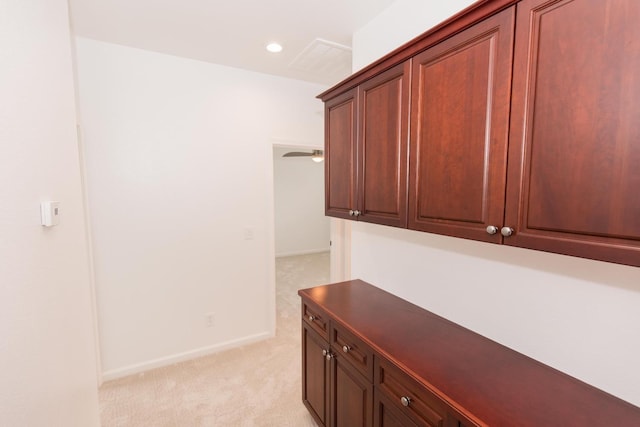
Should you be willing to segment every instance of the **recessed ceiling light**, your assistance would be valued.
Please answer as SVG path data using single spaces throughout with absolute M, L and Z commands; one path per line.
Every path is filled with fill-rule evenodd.
M 278 53 L 282 51 L 283 49 L 282 45 L 281 45 L 278 43 L 273 42 L 273 43 L 268 44 L 266 47 L 267 50 L 272 53 Z

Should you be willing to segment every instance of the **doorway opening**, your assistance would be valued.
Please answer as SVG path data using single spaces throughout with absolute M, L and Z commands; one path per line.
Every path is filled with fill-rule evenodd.
M 274 212 L 274 241 L 276 258 L 290 256 L 326 252 L 330 251 L 330 219 L 324 215 L 324 165 L 319 148 L 283 145 L 274 145 L 273 150 Z

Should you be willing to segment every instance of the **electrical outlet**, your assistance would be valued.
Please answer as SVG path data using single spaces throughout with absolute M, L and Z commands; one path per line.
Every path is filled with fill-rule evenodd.
M 214 326 L 215 322 L 215 314 L 213 313 L 208 313 L 204 315 L 204 325 L 206 328 L 210 328 Z
M 253 240 L 254 238 L 254 232 L 253 228 L 248 227 L 244 229 L 244 240 Z

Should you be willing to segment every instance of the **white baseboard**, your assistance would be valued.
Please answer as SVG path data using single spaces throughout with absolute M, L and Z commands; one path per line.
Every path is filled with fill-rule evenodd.
M 323 248 L 319 249 L 313 249 L 300 251 L 288 252 L 280 253 L 276 253 L 276 258 L 292 256 L 303 255 L 313 254 L 320 253 L 328 252 L 331 250 L 328 248 Z
M 105 382 L 135 374 L 143 373 L 149 370 L 170 365 L 208 355 L 260 341 L 274 337 L 274 334 L 267 332 L 262 333 L 205 347 L 200 348 L 185 352 L 140 363 L 108 371 L 102 373 L 102 380 Z

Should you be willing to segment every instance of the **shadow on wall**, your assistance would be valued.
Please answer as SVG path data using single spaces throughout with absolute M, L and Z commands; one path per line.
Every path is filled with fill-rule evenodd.
M 410 245 L 418 248 L 426 248 L 472 258 L 539 271 L 600 284 L 640 293 L 640 268 L 539 251 L 445 236 L 410 230 L 358 223 L 357 228 L 362 230 L 366 229 L 366 233 L 385 240 L 402 242 L 403 245 Z

